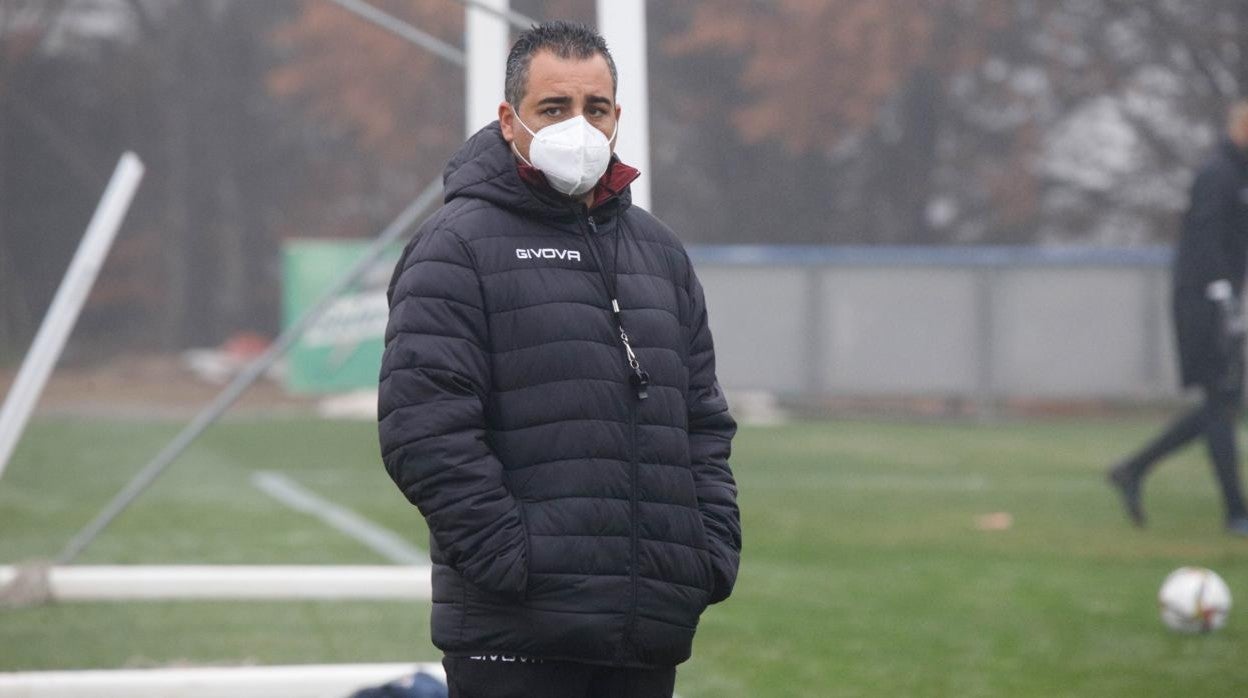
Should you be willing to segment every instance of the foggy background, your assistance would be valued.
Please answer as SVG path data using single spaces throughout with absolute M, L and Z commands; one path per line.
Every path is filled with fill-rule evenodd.
M 1122 1 L 933 0 L 691 0 L 648 3 L 653 209 L 689 244 L 928 246 L 973 252 L 981 245 L 1091 250 L 1105 264 L 1142 259 L 1140 324 L 1126 333 L 1165 340 L 1167 327 L 1151 308 L 1164 300 L 1164 260 L 1153 253 L 1174 240 L 1192 170 L 1221 133 L 1224 111 L 1248 80 L 1248 4 L 1236 0 Z M 320 0 L 0 0 L 0 367 L 16 367 L 38 326 L 120 152 L 132 148 L 148 164 L 146 177 L 68 347 L 63 364 L 78 365 L 220 344 L 242 330 L 272 337 L 280 328 L 282 242 L 298 239 L 371 238 L 435 177 L 463 138 L 463 70 Z M 454 45 L 462 45 L 464 7 L 448 0 L 378 0 L 373 4 Z M 537 18 L 595 19 L 592 0 L 512 0 L 512 10 Z M 1148 391 L 1166 383 L 1168 363 L 1147 348 Z M 771 305 L 762 301 L 735 309 L 766 322 Z M 732 274 L 709 271 L 708 285 L 730 290 Z M 750 343 L 749 324 L 715 331 Z M 812 358 L 799 350 L 779 371 Z M 941 308 L 922 310 L 939 327 Z M 973 326 L 952 328 L 977 342 Z M 985 379 L 967 366 L 969 385 Z M 801 388 L 803 376 L 778 379 Z

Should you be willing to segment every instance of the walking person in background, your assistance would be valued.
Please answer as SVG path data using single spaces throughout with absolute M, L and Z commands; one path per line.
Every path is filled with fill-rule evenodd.
M 718 384 L 703 292 L 681 242 L 651 214 L 631 205 L 629 185 L 639 174 L 612 154 L 621 108 L 615 103 L 616 69 L 603 39 L 585 26 L 552 21 L 522 33 L 510 52 L 499 119 L 470 138 L 445 168 L 445 204 L 421 229 L 403 253 L 389 288 L 390 315 L 380 383 L 379 428 L 384 464 L 395 483 L 428 521 L 433 572 L 432 640 L 443 652 L 451 697 L 668 698 L 673 692 L 676 665 L 687 659 L 703 608 L 728 597 L 736 578 L 741 540 L 736 488 L 728 461 L 735 425 Z
M 1201 389 L 1202 403 L 1178 418 L 1142 450 L 1109 470 L 1109 482 L 1119 491 L 1129 517 L 1137 527 L 1146 523 L 1141 499 L 1143 480 L 1155 462 L 1203 435 L 1224 500 L 1227 531 L 1248 537 L 1248 517 L 1240 480 L 1236 435 L 1236 421 L 1243 404 L 1244 356 L 1244 321 L 1240 310 L 1248 253 L 1248 101 L 1239 101 L 1229 111 L 1226 136 L 1195 176 L 1175 258 L 1173 272 L 1173 317 L 1176 330 L 1182 385 Z

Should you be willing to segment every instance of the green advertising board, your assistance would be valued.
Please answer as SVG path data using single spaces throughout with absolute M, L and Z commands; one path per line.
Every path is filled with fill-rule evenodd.
M 388 311 L 385 291 L 401 250 L 397 247 L 392 253 L 383 256 L 353 288 L 338 297 L 326 313 L 304 333 L 288 354 L 287 389 L 295 393 L 319 394 L 376 388 Z M 283 325 L 288 327 L 360 258 L 370 243 L 365 240 L 292 240 L 283 244 Z

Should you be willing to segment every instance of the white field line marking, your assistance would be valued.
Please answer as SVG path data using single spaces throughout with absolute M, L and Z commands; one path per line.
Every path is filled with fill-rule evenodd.
M 899 475 L 879 475 L 877 476 L 849 476 L 840 480 L 837 484 L 841 489 L 856 490 L 871 490 L 875 489 L 896 490 L 944 491 L 983 491 L 990 488 L 990 484 L 985 478 L 976 476 L 931 477 Z
M 1072 477 L 1064 479 L 1031 477 L 1024 479 L 995 479 L 985 476 L 933 475 L 888 475 L 842 474 L 834 472 L 826 472 L 770 480 L 749 484 L 751 488 L 779 490 L 809 490 L 813 488 L 853 491 L 934 492 L 1055 493 L 1078 493 L 1102 490 L 1112 491 L 1100 475 L 1093 477 Z
M 281 474 L 267 471 L 257 471 L 250 477 L 254 486 L 292 509 L 315 517 L 336 530 L 357 540 L 384 557 L 397 564 L 426 566 L 430 564 L 428 556 L 424 551 L 412 545 L 396 533 L 370 521 L 350 510 L 322 498 L 300 486 Z
M 933 477 L 900 475 L 865 475 L 824 472 L 784 478 L 775 478 L 766 482 L 752 483 L 748 486 L 761 489 L 790 490 L 808 490 L 818 488 L 854 491 L 945 491 L 964 492 L 984 491 L 992 488 L 986 478 L 974 476 Z

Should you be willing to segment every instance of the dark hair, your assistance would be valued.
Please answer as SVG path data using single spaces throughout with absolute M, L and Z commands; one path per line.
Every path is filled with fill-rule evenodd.
M 562 59 L 589 59 L 600 53 L 606 60 L 612 80 L 613 97 L 618 81 L 616 66 L 604 40 L 597 32 L 583 24 L 559 20 L 538 24 L 520 34 L 510 51 L 506 64 L 505 83 L 505 99 L 517 108 L 525 94 L 531 59 L 540 50 L 549 50 Z

